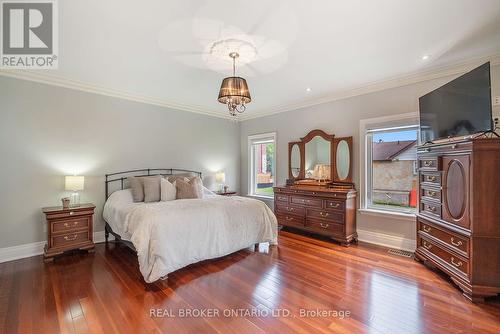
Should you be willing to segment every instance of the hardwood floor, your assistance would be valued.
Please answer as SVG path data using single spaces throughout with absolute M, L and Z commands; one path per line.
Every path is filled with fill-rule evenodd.
M 56 259 L 54 263 L 43 263 L 41 256 L 0 264 L 0 333 L 208 333 L 212 332 L 229 333 L 366 333 L 500 333 L 500 298 L 495 298 L 484 304 L 471 304 L 445 277 L 413 260 L 387 254 L 386 250 L 363 244 L 344 248 L 334 243 L 281 231 L 278 248 L 261 246 L 259 251 L 244 250 L 223 258 L 194 265 L 171 274 L 168 280 L 145 286 L 139 272 L 136 255 L 124 246 L 116 244 L 97 244 L 95 254 L 74 254 Z M 312 311 L 319 309 L 350 312 L 349 317 L 301 317 L 300 308 Z M 201 309 L 212 310 L 214 317 L 181 317 L 186 310 L 196 311 Z M 272 317 L 271 310 L 285 312 L 292 312 L 288 316 Z M 241 316 L 226 317 L 225 309 L 231 308 Z M 260 317 L 254 317 L 244 312 L 260 312 Z M 150 317 L 151 311 L 166 317 Z

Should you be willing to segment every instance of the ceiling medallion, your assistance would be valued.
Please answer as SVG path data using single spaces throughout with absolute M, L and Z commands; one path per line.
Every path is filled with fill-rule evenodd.
M 239 55 L 237 52 L 232 52 L 228 54 L 233 60 L 233 77 L 227 77 L 223 79 L 219 93 L 218 100 L 219 102 L 227 105 L 229 112 L 231 116 L 235 116 L 239 113 L 243 113 L 246 109 L 246 104 L 251 102 L 251 98 L 246 80 L 243 78 L 235 76 L 235 62 Z

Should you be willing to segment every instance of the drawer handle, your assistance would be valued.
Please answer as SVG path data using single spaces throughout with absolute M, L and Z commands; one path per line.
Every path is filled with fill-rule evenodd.
M 329 227 L 329 224 L 326 224 L 320 223 L 320 226 L 325 229 Z
M 462 246 L 463 242 L 460 240 L 457 242 L 455 242 L 454 237 L 453 238 L 452 236 L 450 241 L 452 245 L 457 246 L 457 247 Z
M 423 243 L 424 248 L 426 248 L 428 250 L 432 249 L 432 245 L 427 243 L 425 240 Z
M 76 240 L 77 236 L 77 234 L 74 234 L 73 237 L 65 236 L 64 237 L 65 240 L 67 241 L 71 241 Z
M 432 212 L 436 212 L 437 208 L 434 206 L 427 206 L 427 209 Z
M 325 218 L 329 216 L 329 213 L 320 212 L 320 214 L 319 212 L 320 216 L 325 217 Z
M 461 267 L 463 265 L 462 261 L 455 262 L 455 258 L 453 257 L 451 257 L 451 262 L 454 266 L 459 267 Z
M 291 221 L 295 219 L 292 217 L 287 217 L 289 216 L 285 217 L 286 221 Z
M 427 233 L 431 232 L 432 228 L 430 227 L 426 227 L 428 226 L 423 225 L 423 231 Z
M 428 190 L 427 195 L 432 197 L 436 196 L 436 192 L 434 191 L 429 191 Z
M 330 207 L 338 208 L 340 205 L 340 203 L 330 203 Z
M 436 176 L 427 176 L 427 181 L 433 182 L 436 181 Z
M 70 210 L 69 215 L 73 215 L 74 213 L 75 212 L 71 211 Z
M 294 210 L 294 208 L 286 207 L 286 210 L 290 212 L 293 212 Z
M 432 165 L 432 161 L 424 161 L 424 166 L 428 167 Z
M 70 227 L 70 224 L 66 222 L 65 224 L 64 222 L 64 226 L 66 227 Z M 75 226 L 79 225 L 78 224 L 78 222 L 76 221 L 72 224 Z

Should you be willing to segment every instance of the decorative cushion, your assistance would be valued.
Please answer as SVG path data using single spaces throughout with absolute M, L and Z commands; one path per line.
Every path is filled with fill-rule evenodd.
M 168 179 L 162 178 L 161 181 L 161 201 L 171 201 L 176 199 L 176 191 L 177 193 L 176 184 L 176 180 L 172 183 L 167 180 Z
M 184 181 L 189 182 L 193 176 L 190 177 L 183 174 L 178 174 L 180 175 L 171 175 L 165 178 L 171 183 L 172 183 L 179 179 Z
M 138 177 L 128 177 L 127 179 L 131 189 L 132 193 L 133 201 L 136 202 L 143 202 L 144 200 L 144 193 L 143 182 L 142 178 Z
M 202 181 L 199 177 L 195 177 L 188 181 L 181 179 L 176 180 L 177 196 L 176 194 L 177 199 L 188 199 L 203 198 L 203 186 Z
M 160 201 L 161 197 L 161 181 L 162 177 L 159 175 L 155 176 L 153 176 L 143 177 L 144 193 L 144 202 L 156 202 Z

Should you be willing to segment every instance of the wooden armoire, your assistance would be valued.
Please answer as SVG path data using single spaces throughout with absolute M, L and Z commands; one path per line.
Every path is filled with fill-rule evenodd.
M 419 209 L 417 217 L 417 240 L 416 259 L 429 262 L 447 274 L 463 291 L 464 296 L 473 301 L 482 301 L 486 297 L 500 294 L 500 138 L 485 138 L 483 139 L 472 139 L 420 146 L 417 150 L 419 173 Z

